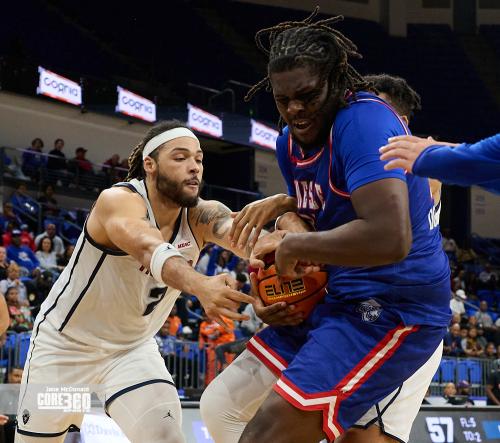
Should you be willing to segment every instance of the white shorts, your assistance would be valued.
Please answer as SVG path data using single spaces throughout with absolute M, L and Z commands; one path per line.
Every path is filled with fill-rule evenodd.
M 422 401 L 437 370 L 441 361 L 443 345 L 441 343 L 433 354 L 426 363 L 422 366 L 408 379 L 397 389 L 383 400 L 369 410 L 361 419 L 357 421 L 354 427 L 366 428 L 373 424 L 378 425 L 383 433 L 396 439 L 401 442 L 407 442 L 409 439 L 411 428 L 420 408 Z
M 41 322 L 38 327 L 34 330 L 24 370 L 18 406 L 18 432 L 23 435 L 53 437 L 64 434 L 68 429 L 80 427 L 85 411 L 86 404 L 80 405 L 78 401 L 89 397 L 89 392 L 95 392 L 107 409 L 112 402 L 121 395 L 140 387 L 154 383 L 165 383 L 175 386 L 158 349 L 158 345 L 153 338 L 134 348 L 124 351 L 110 353 L 76 341 L 60 333 L 47 322 Z M 63 408 L 71 409 L 67 412 L 63 412 Z

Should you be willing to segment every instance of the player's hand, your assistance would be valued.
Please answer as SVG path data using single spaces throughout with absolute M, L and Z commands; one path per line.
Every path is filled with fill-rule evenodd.
M 302 312 L 295 313 L 296 305 L 288 305 L 284 302 L 280 302 L 267 306 L 264 305 L 261 299 L 257 294 L 257 287 L 258 285 L 256 273 L 251 273 L 250 275 L 252 290 L 252 294 L 255 297 L 254 308 L 256 315 L 266 324 L 274 326 L 294 326 L 300 324 L 304 319 Z
M 288 232 L 284 230 L 277 230 L 269 234 L 262 236 L 256 243 L 252 251 L 249 262 L 251 267 L 258 268 L 265 268 L 264 256 L 276 250 L 278 246 Z
M 214 320 L 227 329 L 227 326 L 222 317 L 223 316 L 233 320 L 241 321 L 250 319 L 247 315 L 240 314 L 237 311 L 241 303 L 254 303 L 254 298 L 236 290 L 236 281 L 227 274 L 220 274 L 213 277 L 207 277 L 203 284 L 202 289 L 198 291 L 197 295 L 208 317 Z
M 259 236 L 264 225 L 273 220 L 286 211 L 295 209 L 288 203 L 291 208 L 286 209 L 286 202 L 291 201 L 289 196 L 282 194 L 278 194 L 246 205 L 241 211 L 232 213 L 233 223 L 229 235 L 232 247 L 237 247 L 242 250 L 248 243 L 249 248 L 253 248 Z
M 301 234 L 289 234 L 288 236 L 284 237 L 277 247 L 275 253 L 275 267 L 277 275 L 292 278 L 299 278 L 309 273 L 320 271 L 321 267 L 319 263 L 315 263 L 308 261 L 300 260 L 300 253 L 297 253 L 292 247 L 292 243 L 297 241 L 296 236 Z
M 9 418 L 7 416 L 0 414 L 0 426 L 2 426 L 6 424 L 9 420 Z
M 387 170 L 401 168 L 411 173 L 416 160 L 424 150 L 433 145 L 458 146 L 457 144 L 445 142 L 439 142 L 430 137 L 426 138 L 422 138 L 410 135 L 398 136 L 389 138 L 387 145 L 381 147 L 379 150 L 381 154 L 380 160 L 385 161 L 389 161 L 383 168 Z

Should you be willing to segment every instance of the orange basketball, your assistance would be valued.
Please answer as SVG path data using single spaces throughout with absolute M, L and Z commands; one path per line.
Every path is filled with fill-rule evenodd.
M 300 278 L 290 279 L 281 278 L 280 285 L 278 282 L 275 265 L 271 264 L 265 269 L 259 269 L 257 276 L 258 285 L 257 290 L 259 296 L 266 306 L 282 301 L 296 306 L 296 312 L 302 312 L 306 318 L 313 309 L 315 305 L 323 299 L 326 293 L 326 287 L 328 279 L 328 275 L 326 271 L 321 271 L 308 274 Z

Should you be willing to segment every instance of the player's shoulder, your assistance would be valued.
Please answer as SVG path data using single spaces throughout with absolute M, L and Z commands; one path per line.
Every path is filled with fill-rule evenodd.
M 276 141 L 276 150 L 278 154 L 279 155 L 284 152 L 288 152 L 289 136 L 289 131 L 288 126 L 285 126 L 282 130 Z
M 138 206 L 145 207 L 144 201 L 141 195 L 129 187 L 113 186 L 102 191 L 98 197 L 95 204 L 95 209 L 100 210 L 104 210 L 107 212 L 112 212 L 119 209 L 121 211 Z

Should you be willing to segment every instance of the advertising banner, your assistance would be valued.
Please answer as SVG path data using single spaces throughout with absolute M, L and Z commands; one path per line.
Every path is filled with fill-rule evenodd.
M 192 105 L 188 103 L 188 123 L 191 128 L 197 131 L 216 137 L 223 137 L 223 125 L 222 120 L 218 117 Z
M 37 94 L 43 95 L 65 102 L 75 105 L 82 105 L 82 88 L 78 83 L 61 76 L 40 66 L 38 67 L 39 76 L 39 84 L 37 88 Z
M 117 104 L 115 110 L 120 113 L 140 119 L 149 122 L 156 122 L 156 106 L 153 101 L 147 99 L 141 96 L 119 86 L 117 86 L 118 98 Z
M 255 120 L 251 119 L 251 129 L 250 142 L 258 145 L 264 147 L 275 150 L 276 148 L 276 140 L 279 134 L 276 130 Z

